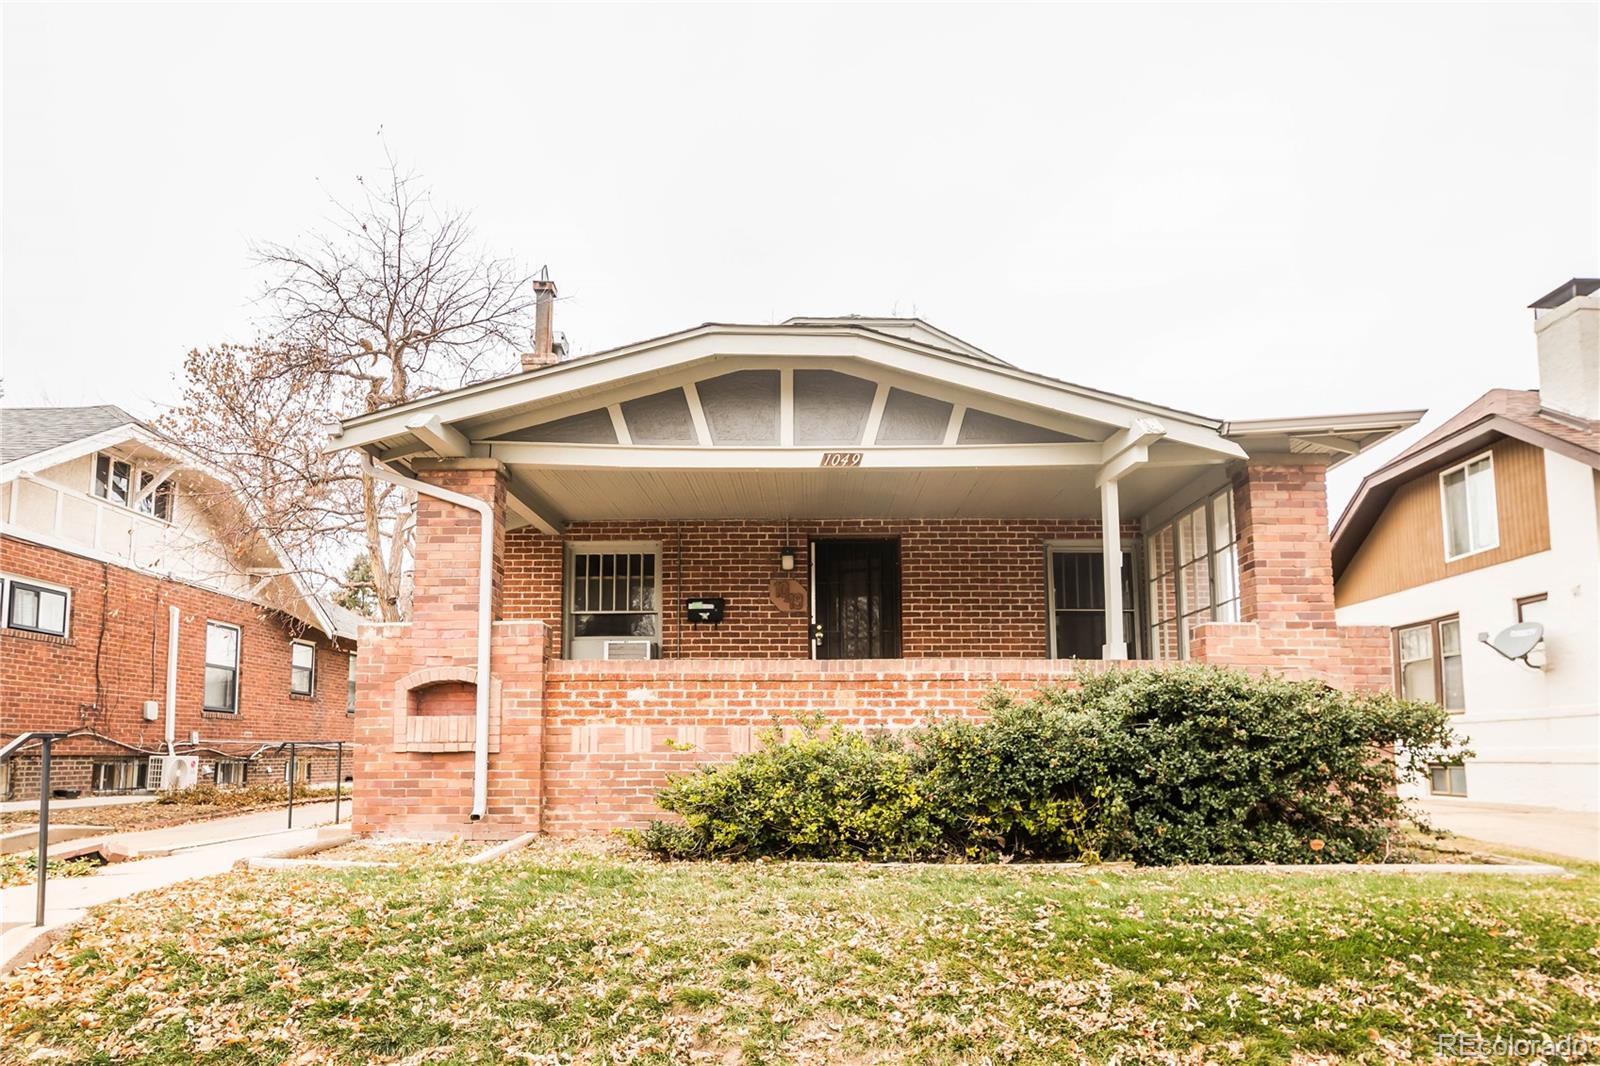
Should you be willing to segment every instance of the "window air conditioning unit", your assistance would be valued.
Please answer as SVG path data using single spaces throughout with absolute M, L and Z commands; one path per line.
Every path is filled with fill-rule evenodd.
M 176 756 L 153 756 L 149 759 L 147 781 L 147 788 L 157 791 L 173 791 L 184 790 L 194 787 L 198 781 L 199 757 L 194 755 Z
M 604 645 L 604 660 L 630 661 L 650 660 L 653 656 L 652 642 L 648 640 L 607 640 Z

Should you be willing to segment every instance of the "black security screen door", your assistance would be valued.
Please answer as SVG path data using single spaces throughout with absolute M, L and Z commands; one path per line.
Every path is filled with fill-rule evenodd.
M 871 540 L 819 540 L 814 542 L 815 574 L 813 620 L 822 632 L 815 646 L 818 659 L 898 658 L 900 654 L 900 589 L 899 546 L 896 540 L 875 539 Z

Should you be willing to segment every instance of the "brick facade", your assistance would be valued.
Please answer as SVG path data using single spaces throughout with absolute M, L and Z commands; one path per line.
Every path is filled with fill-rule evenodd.
M 903 728 L 935 715 L 977 715 L 979 700 L 996 683 L 1017 690 L 1070 676 L 1074 664 L 1047 659 L 1045 547 L 1052 541 L 1099 540 L 1098 522 L 983 521 L 633 522 L 574 524 L 566 541 L 653 540 L 661 545 L 664 662 L 562 662 L 560 634 L 564 540 L 527 529 L 496 533 L 497 589 L 487 812 L 471 823 L 472 745 L 465 738 L 476 680 L 475 616 L 479 518 L 465 508 L 426 499 L 419 505 L 416 610 L 411 623 L 365 627 L 361 633 L 358 832 L 503 838 L 531 830 L 590 832 L 644 821 L 656 814 L 652 796 L 669 775 L 750 749 L 771 722 L 815 714 L 854 728 Z M 1242 622 L 1198 626 L 1193 658 L 1365 689 L 1389 688 L 1391 668 L 1387 632 L 1334 627 L 1322 467 L 1252 463 L 1236 471 L 1235 495 L 1240 541 Z M 811 662 L 804 614 L 783 613 L 768 595 L 782 546 L 799 549 L 793 577 L 806 582 L 806 543 L 828 536 L 895 536 L 901 546 L 903 660 Z M 419 477 L 503 506 L 504 475 L 483 459 L 428 464 Z M 678 624 L 685 597 L 727 596 L 729 618 L 717 627 Z
M 72 589 L 68 634 L 64 639 L 0 627 L 0 737 L 38 729 L 81 734 L 55 744 L 51 787 L 87 791 L 95 759 L 144 756 L 164 750 L 169 606 L 180 608 L 175 737 L 179 753 L 192 753 L 191 730 L 210 743 L 200 751 L 203 774 L 220 753 L 241 757 L 257 753 L 264 742 L 294 739 L 349 740 L 353 725 L 346 711 L 350 646 L 341 646 L 284 616 L 231 596 L 7 536 L 0 538 L 0 570 Z M 239 711 L 235 714 L 203 711 L 204 658 L 207 620 L 237 625 L 241 632 Z M 317 647 L 315 689 L 310 697 L 290 694 L 290 644 L 295 639 L 313 641 Z M 18 755 L 10 774 L 13 799 L 37 794 L 37 759 Z M 333 755 L 313 755 L 313 780 L 333 780 Z M 270 755 L 250 770 L 257 780 L 283 759 Z M 161 705 L 156 721 L 143 720 L 144 701 L 153 699 Z
M 646 541 L 660 544 L 664 601 L 661 658 L 809 659 L 808 614 L 783 612 L 769 597 L 770 580 L 782 575 L 809 585 L 809 541 L 830 538 L 894 538 L 901 549 L 901 651 L 906 658 L 970 656 L 1012 658 L 1043 657 L 1049 655 L 1045 550 L 1050 542 L 1099 541 L 1098 521 L 979 520 L 834 520 L 786 523 L 738 521 L 574 523 L 564 539 L 524 527 L 507 535 L 504 616 L 544 620 L 551 627 L 552 647 L 560 655 L 564 545 L 598 541 Z M 684 624 L 682 609 L 685 598 L 718 595 L 727 598 L 727 619 L 717 627 Z M 785 574 L 778 569 L 779 551 L 787 545 L 797 550 L 795 570 Z M 1138 523 L 1125 523 L 1123 537 L 1137 539 Z

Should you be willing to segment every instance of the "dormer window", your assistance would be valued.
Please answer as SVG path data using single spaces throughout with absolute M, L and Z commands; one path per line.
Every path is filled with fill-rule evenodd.
M 173 484 L 170 479 L 160 480 L 161 475 L 154 471 L 143 469 L 132 462 L 103 454 L 96 456 L 93 495 L 165 521 L 171 521 L 173 498 Z

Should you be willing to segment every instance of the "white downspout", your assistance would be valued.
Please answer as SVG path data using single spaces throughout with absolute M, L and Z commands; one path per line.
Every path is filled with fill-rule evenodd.
M 175 709 L 177 686 L 179 640 L 179 632 L 181 613 L 177 606 L 169 606 L 169 621 L 166 690 L 165 741 L 169 757 L 175 755 Z
M 403 488 L 475 511 L 481 519 L 477 661 L 475 693 L 475 742 L 474 746 L 472 820 L 482 819 L 486 808 L 489 735 L 489 707 L 492 613 L 494 512 L 489 504 L 474 497 L 437 487 L 399 474 L 379 463 L 363 452 L 360 459 L 363 471 L 375 478 Z

